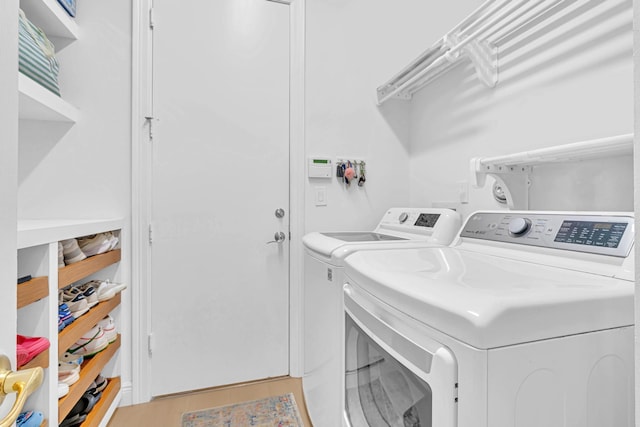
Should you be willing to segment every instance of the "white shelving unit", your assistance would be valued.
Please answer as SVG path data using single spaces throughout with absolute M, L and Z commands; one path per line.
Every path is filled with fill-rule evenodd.
M 476 187 L 484 186 L 487 176 L 493 176 L 503 189 L 509 208 L 513 209 L 524 210 L 528 209 L 528 191 L 530 183 L 530 176 L 535 166 L 552 163 L 565 162 L 572 162 L 596 158 L 601 158 L 633 154 L 633 134 L 626 134 L 617 136 L 573 143 L 501 156 L 471 159 L 470 164 L 471 182 Z
M 58 241 L 111 231 L 122 238 L 125 220 L 121 218 L 108 219 L 30 220 L 18 219 L 17 238 L 18 277 L 31 275 L 32 279 L 17 286 L 17 334 L 48 337 L 50 349 L 30 362 L 25 367 L 41 366 L 45 371 L 45 382 L 28 400 L 25 408 L 43 412 L 48 425 L 57 425 L 62 422 L 96 377 L 101 373 L 110 380 L 100 400 L 82 423 L 84 427 L 105 426 L 119 404 L 121 397 L 120 363 L 118 355 L 122 340 L 120 336 L 104 350 L 83 363 L 79 381 L 71 386 L 68 394 L 61 399 L 57 399 L 58 369 L 58 358 L 82 336 L 94 327 L 101 319 L 110 314 L 116 319 L 116 326 L 119 331 L 121 295 L 100 303 L 59 332 L 57 328 L 58 314 L 58 291 L 68 286 L 94 279 L 107 279 L 120 282 L 121 247 L 64 267 L 58 268 Z M 40 127 L 43 123 L 53 121 L 73 124 L 80 119 L 80 112 L 71 104 L 18 72 L 18 118 L 24 122 L 22 126 Z M 77 24 L 55 0 L 20 0 L 20 6 L 30 21 L 43 30 L 56 47 L 57 52 L 64 48 L 71 49 L 81 32 Z M 74 64 L 62 63 L 61 67 L 70 67 Z M 18 144 L 25 142 L 18 137 Z
M 59 97 L 24 75 L 19 73 L 18 87 L 19 91 L 19 119 L 26 120 L 57 121 L 74 123 L 78 120 L 79 114 L 78 110 L 63 99 Z
M 79 381 L 71 386 L 68 395 L 58 401 L 57 397 L 58 357 L 81 336 L 94 327 L 98 321 L 111 313 L 117 320 L 121 298 L 119 294 L 110 300 L 98 304 L 59 333 L 57 329 L 58 304 L 57 297 L 58 290 L 77 282 L 83 282 L 96 277 L 118 281 L 116 270 L 122 256 L 120 248 L 59 268 L 57 256 L 58 241 L 112 230 L 121 237 L 124 219 L 106 219 L 102 220 L 18 221 L 18 272 L 20 276 L 29 274 L 34 277 L 29 281 L 18 285 L 18 333 L 29 336 L 46 336 L 51 344 L 49 350 L 30 362 L 25 368 L 39 366 L 45 369 L 45 381 L 42 387 L 29 398 L 28 407 L 44 413 L 50 425 L 59 424 L 82 396 L 96 376 L 101 373 L 109 379 L 109 384 L 96 406 L 89 414 L 83 426 L 103 426 L 119 404 L 121 397 L 119 367 L 114 361 L 121 344 L 120 337 L 106 349 L 83 363 Z
M 20 0 L 20 6 L 30 20 L 40 27 L 54 43 L 58 51 L 79 38 L 79 28 L 75 22 L 62 8 L 55 0 Z
M 44 88 L 29 78 L 19 73 L 18 85 L 19 95 L 19 119 L 26 120 L 57 121 L 75 123 L 78 119 L 79 113 L 76 108 L 63 99 Z M 70 18 L 56 0 L 20 0 L 20 6 L 30 21 L 43 30 L 56 47 L 56 52 L 78 39 L 79 29 L 74 20 Z

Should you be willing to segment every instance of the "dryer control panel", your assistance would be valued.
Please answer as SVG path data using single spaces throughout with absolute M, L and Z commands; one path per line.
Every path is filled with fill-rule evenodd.
M 628 256 L 634 241 L 634 219 L 632 214 L 600 214 L 591 212 L 581 213 L 566 213 L 521 211 L 523 212 L 477 212 L 471 215 L 461 230 L 460 237 L 528 245 L 623 257 Z

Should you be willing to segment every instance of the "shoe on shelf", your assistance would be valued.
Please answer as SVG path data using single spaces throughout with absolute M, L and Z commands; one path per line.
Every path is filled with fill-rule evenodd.
M 17 352 L 17 363 L 18 367 L 23 366 L 41 353 L 49 348 L 50 344 L 49 340 L 44 337 L 29 337 L 21 335 L 17 335 L 17 344 L 16 348 Z
M 114 297 L 118 293 L 127 288 L 127 285 L 122 283 L 115 283 L 108 280 L 92 280 L 92 281 L 85 283 L 81 288 L 85 286 L 93 286 L 96 290 L 98 297 L 98 301 L 101 302 L 106 301 Z
M 78 245 L 84 254 L 88 257 L 100 254 L 107 252 L 111 250 L 112 244 L 112 240 L 110 236 L 105 233 L 98 233 L 98 234 L 82 237 L 78 239 Z
M 115 250 L 119 242 L 119 238 L 116 236 L 115 236 L 113 232 L 110 231 L 106 233 L 111 243 L 110 249 L 108 250 Z
M 61 242 L 58 242 L 58 268 L 62 268 L 65 267 L 64 254 L 64 250 L 63 246 Z
M 106 387 L 108 384 L 108 380 L 100 374 L 100 375 L 97 376 L 92 385 L 95 385 L 95 390 L 94 394 L 102 392 Z
M 71 312 L 68 307 L 65 303 L 61 303 L 63 304 L 59 304 L 59 320 L 63 321 L 64 326 L 62 329 L 75 321 L 75 317 L 71 314 Z M 59 331 L 61 330 L 59 324 Z
M 42 412 L 40 412 L 29 410 L 30 411 L 25 411 L 19 414 L 18 418 L 16 420 L 16 427 L 39 427 L 42 423 L 44 419 L 44 416 Z
M 84 359 L 85 358 L 81 355 L 75 355 L 68 352 L 65 352 L 64 354 L 59 357 L 59 362 L 74 362 L 80 365 L 83 363 Z
M 81 368 L 79 364 L 75 362 L 59 362 L 58 367 L 58 381 L 70 386 L 76 383 L 80 378 L 80 372 Z
M 84 314 L 89 310 L 89 306 L 87 301 L 83 294 L 84 293 L 73 293 L 67 290 L 61 290 L 58 292 L 59 304 L 66 304 L 72 315 L 76 319 Z
M 68 415 L 59 426 L 60 427 L 77 427 L 81 426 L 84 421 L 86 420 L 87 416 L 87 415 L 76 414 L 72 416 Z
M 87 302 L 88 307 L 91 308 L 97 304 L 98 304 L 98 296 L 94 287 L 90 285 L 83 288 L 79 286 L 74 286 L 69 288 L 68 291 L 69 294 L 74 295 L 82 294 Z
M 75 355 L 81 355 L 85 357 L 92 356 L 105 349 L 109 344 L 103 330 L 99 326 L 95 326 L 68 349 L 68 352 Z
M 58 382 L 58 399 L 59 399 L 65 396 L 69 393 L 69 385 L 62 382 Z
M 117 338 L 117 332 L 115 326 L 114 320 L 109 314 L 105 318 L 98 322 L 98 326 L 100 326 L 104 332 L 107 339 L 109 343 L 113 343 Z
M 67 265 L 78 262 L 86 259 L 86 255 L 81 250 L 76 239 L 70 239 L 61 241 L 63 248 L 64 263 Z

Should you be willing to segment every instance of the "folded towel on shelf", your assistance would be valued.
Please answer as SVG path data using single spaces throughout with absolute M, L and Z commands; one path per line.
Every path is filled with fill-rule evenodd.
M 19 71 L 55 94 L 60 96 L 58 81 L 59 64 L 55 56 L 55 47 L 46 36 L 43 31 L 29 21 L 21 9 L 19 12 Z

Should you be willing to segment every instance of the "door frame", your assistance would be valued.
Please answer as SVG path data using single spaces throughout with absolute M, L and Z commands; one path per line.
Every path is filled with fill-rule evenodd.
M 150 350 L 152 342 L 151 319 L 151 263 L 149 241 L 151 194 L 150 190 L 152 166 L 150 136 L 153 128 L 152 51 L 153 0 L 133 0 L 132 5 L 132 209 L 132 252 L 131 269 L 132 279 L 131 369 L 132 375 L 131 384 L 123 383 L 123 405 L 147 402 L 151 400 L 151 389 Z M 290 49 L 289 162 L 289 190 L 290 238 L 289 261 L 289 376 L 302 377 L 302 303 L 303 257 L 302 236 L 304 232 L 305 142 L 304 110 L 305 10 L 305 0 L 263 0 L 283 4 L 277 7 L 289 7 Z

